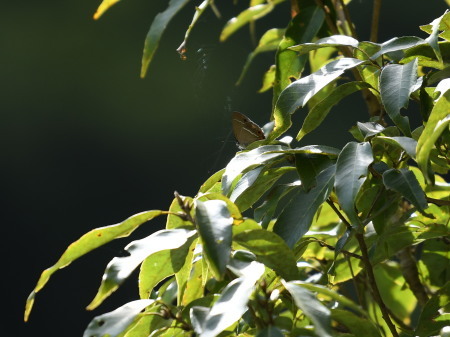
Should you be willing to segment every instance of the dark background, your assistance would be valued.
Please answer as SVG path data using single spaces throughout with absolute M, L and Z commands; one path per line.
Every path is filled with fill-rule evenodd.
M 194 195 L 200 185 L 210 174 L 224 166 L 236 150 L 230 131 L 230 109 L 237 109 L 263 125 L 270 116 L 271 93 L 257 94 L 263 72 L 273 63 L 273 54 L 259 55 L 242 86 L 237 91 L 233 86 L 247 55 L 252 49 L 245 27 L 223 45 L 216 40 L 226 19 L 237 13 L 241 7 L 231 6 L 231 0 L 218 5 L 225 19 L 218 20 L 210 11 L 203 17 L 192 37 L 187 60 L 181 61 L 175 50 L 181 42 L 193 13 L 192 7 L 187 6 L 170 25 L 157 52 L 146 79 L 138 78 L 144 39 L 153 17 L 165 8 L 167 1 L 124 0 L 109 10 L 98 22 L 91 18 L 100 1 L 49 0 L 44 1 L 1 1 L 0 6 L 0 108 L 2 119 L 0 126 L 2 162 L 0 168 L 2 187 L 3 260 L 7 266 L 2 271 L 4 307 L 2 334 L 10 336 L 80 336 L 92 317 L 108 311 L 138 297 L 135 277 L 129 280 L 97 310 L 88 313 L 84 309 L 96 292 L 106 265 L 130 239 L 119 240 L 95 251 L 55 274 L 38 296 L 29 323 L 22 323 L 24 304 L 41 271 L 54 263 L 69 244 L 91 229 L 116 223 L 138 212 L 151 209 L 167 209 L 176 190 L 185 195 Z M 426 36 L 417 28 L 441 15 L 447 7 L 442 0 L 396 0 L 383 4 L 380 41 L 403 35 Z M 367 120 L 361 99 L 356 96 L 341 103 L 314 136 L 307 136 L 303 143 L 341 146 L 351 138 L 345 131 L 358 120 Z M 350 7 L 361 40 L 368 39 L 372 1 L 354 0 Z M 288 1 L 267 18 L 257 22 L 259 36 L 268 27 L 284 27 L 288 19 Z M 140 238 L 162 227 L 165 221 L 161 217 L 136 231 L 131 238 Z

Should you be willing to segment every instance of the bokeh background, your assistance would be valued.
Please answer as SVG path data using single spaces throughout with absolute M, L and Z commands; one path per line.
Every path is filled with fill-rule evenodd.
M 186 61 L 181 61 L 175 50 L 181 42 L 194 10 L 187 5 L 169 26 L 145 79 L 138 78 L 144 39 L 153 17 L 165 8 L 167 1 L 132 0 L 119 2 L 97 22 L 91 18 L 100 1 L 50 0 L 0 2 L 0 128 L 3 248 L 2 288 L 3 294 L 2 334 L 9 336 L 79 337 L 94 316 L 111 310 L 138 296 L 135 275 L 99 308 L 92 312 L 83 310 L 96 293 L 106 264 L 121 251 L 129 240 L 119 240 L 90 254 L 55 274 L 46 287 L 39 293 L 29 323 L 22 322 L 24 304 L 41 271 L 53 264 L 69 244 L 91 229 L 116 223 L 138 212 L 151 209 L 167 209 L 176 190 L 185 195 L 194 195 L 200 185 L 210 174 L 224 166 L 237 150 L 230 132 L 230 110 L 240 110 L 262 125 L 269 120 L 271 93 L 257 94 L 263 72 L 273 63 L 273 54 L 259 55 L 240 88 L 233 87 L 246 58 L 252 47 L 247 28 L 243 29 L 224 44 L 218 43 L 218 36 L 227 19 L 239 12 L 245 4 L 232 5 L 232 1 L 216 2 L 224 18 L 219 20 L 210 12 L 206 13 L 192 35 Z M 443 0 L 398 0 L 383 3 L 379 41 L 402 35 L 424 36 L 417 26 L 429 23 L 448 7 Z M 316 134 L 305 138 L 303 144 L 325 144 L 340 147 L 351 138 L 346 131 L 358 120 L 367 121 L 361 98 L 356 95 L 339 104 Z M 361 40 L 368 39 L 372 1 L 352 0 L 351 11 Z M 269 27 L 284 27 L 288 19 L 288 1 L 267 18 L 256 23 L 259 36 Z M 165 220 L 161 218 L 137 230 L 131 238 L 141 238 L 162 227 Z

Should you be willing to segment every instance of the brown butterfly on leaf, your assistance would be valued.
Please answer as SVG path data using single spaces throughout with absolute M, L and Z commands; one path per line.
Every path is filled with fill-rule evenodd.
M 239 148 L 243 149 L 252 143 L 256 141 L 266 139 L 263 130 L 255 123 L 242 113 L 236 111 L 232 113 L 232 125 L 234 136 L 238 143 Z

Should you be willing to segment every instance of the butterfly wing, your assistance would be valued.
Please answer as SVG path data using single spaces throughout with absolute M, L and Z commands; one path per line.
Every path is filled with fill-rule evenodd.
M 236 139 L 239 145 L 239 147 L 244 148 L 250 144 L 256 141 L 265 139 L 264 133 L 260 127 L 243 114 L 236 111 L 232 113 L 232 122 L 233 132 Z

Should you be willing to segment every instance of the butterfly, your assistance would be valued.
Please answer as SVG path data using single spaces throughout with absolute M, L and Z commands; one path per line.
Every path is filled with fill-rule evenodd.
M 232 113 L 232 125 L 234 136 L 238 143 L 239 148 L 243 149 L 252 143 L 256 141 L 266 139 L 263 130 L 255 123 L 242 113 L 236 111 Z

